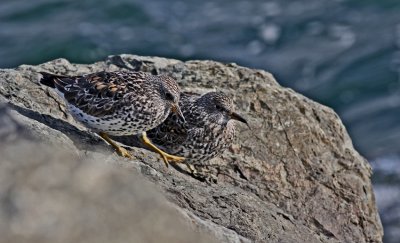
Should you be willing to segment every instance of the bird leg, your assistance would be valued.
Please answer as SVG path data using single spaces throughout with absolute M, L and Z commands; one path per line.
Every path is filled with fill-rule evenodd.
M 163 151 L 153 144 L 147 136 L 146 132 L 143 132 L 141 136 L 141 139 L 143 143 L 153 151 L 159 154 L 162 158 L 166 166 L 168 167 L 169 163 L 169 161 L 174 161 L 172 162 L 179 163 L 181 162 L 186 158 L 182 157 L 171 155 Z
M 111 140 L 107 134 L 103 132 L 98 133 L 100 137 L 101 137 L 108 143 L 116 150 L 117 154 L 123 157 L 130 158 L 132 158 L 132 155 L 124 148 L 115 143 L 113 140 Z
M 194 175 L 194 176 L 198 174 L 198 172 L 194 166 L 189 164 L 186 162 L 184 162 L 186 166 L 192 175 Z

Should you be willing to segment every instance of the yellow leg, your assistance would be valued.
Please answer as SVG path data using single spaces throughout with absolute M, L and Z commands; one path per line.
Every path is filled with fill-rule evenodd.
M 192 175 L 194 175 L 198 174 L 198 173 L 194 166 L 191 165 L 187 163 L 185 163 L 186 166 Z
M 141 138 L 143 143 L 147 146 L 152 150 L 157 153 L 162 157 L 165 164 L 168 168 L 169 162 L 170 161 L 177 163 L 181 162 L 186 158 L 182 157 L 171 155 L 163 151 L 154 145 L 147 136 L 146 132 L 143 132 Z
M 115 149 L 118 155 L 128 158 L 132 158 L 132 155 L 124 148 L 115 143 L 114 141 L 110 139 L 108 135 L 106 133 L 100 132 L 99 135 Z

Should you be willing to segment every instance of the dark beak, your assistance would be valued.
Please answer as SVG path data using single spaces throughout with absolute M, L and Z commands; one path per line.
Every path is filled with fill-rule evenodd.
M 235 112 L 232 112 L 231 115 L 231 119 L 233 119 L 241 122 L 246 124 L 249 128 L 250 130 L 250 127 L 246 119 L 245 119 L 240 115 Z
M 171 109 L 171 111 L 177 115 L 180 121 L 184 122 L 184 123 L 186 122 L 184 117 L 182 111 L 181 111 L 179 106 L 174 104 Z

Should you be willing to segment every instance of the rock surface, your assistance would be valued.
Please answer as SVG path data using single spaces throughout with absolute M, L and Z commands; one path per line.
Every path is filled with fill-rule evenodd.
M 121 205 L 120 199 L 127 208 L 133 204 L 131 211 L 140 210 L 140 205 L 134 198 L 121 196 L 138 190 L 147 199 L 146 191 L 158 198 L 166 197 L 165 205 L 159 202 L 156 206 L 164 220 L 170 218 L 170 223 L 178 226 L 180 222 L 189 227 L 182 230 L 167 228 L 163 231 L 155 229 L 155 234 L 182 234 L 181 242 L 201 242 L 205 234 L 219 242 L 381 242 L 383 233 L 370 180 L 371 169 L 367 161 L 356 152 L 340 119 L 331 109 L 316 103 L 289 89 L 281 87 L 270 74 L 264 71 L 210 61 L 191 61 L 185 62 L 163 58 L 123 55 L 110 57 L 105 61 L 88 65 L 72 64 L 63 58 L 36 66 L 21 65 L 17 69 L 0 70 L 0 101 L 8 102 L 20 123 L 27 127 L 34 138 L 73 154 L 79 159 L 76 165 L 91 159 L 90 168 L 101 167 L 106 164 L 117 170 L 127 170 L 120 175 L 124 184 L 141 176 L 157 187 L 158 193 L 150 186 L 140 190 L 134 185 L 130 187 L 107 180 L 98 184 L 110 191 L 96 193 L 100 190 L 93 184 L 88 185 L 72 176 L 62 182 L 80 191 L 82 195 L 96 201 L 104 201 L 104 207 L 113 208 L 114 204 Z M 132 148 L 133 160 L 120 158 L 99 138 L 76 123 L 66 111 L 63 101 L 51 90 L 38 84 L 39 71 L 46 71 L 60 74 L 73 75 L 105 70 L 111 71 L 120 69 L 141 70 L 156 74 L 164 73 L 176 78 L 183 90 L 201 92 L 220 90 L 232 95 L 238 110 L 248 119 L 252 130 L 238 124 L 238 134 L 234 144 L 222 157 L 210 161 L 208 168 L 217 179 L 217 183 L 205 183 L 172 168 L 166 169 L 157 155 L 139 148 Z M 129 237 L 130 224 L 132 212 L 124 218 L 124 227 L 114 234 Z M 19 178 L 1 176 L 6 182 L 0 192 L 2 201 L 11 195 L 3 194 L 12 181 Z M 39 233 L 42 228 L 29 228 L 31 217 L 21 221 L 18 227 Z M 69 211 L 62 216 L 68 218 L 72 207 L 80 216 L 84 211 L 79 204 L 61 211 Z M 43 187 L 33 193 L 51 190 L 45 186 L 53 180 L 53 173 L 48 173 Z M 30 167 L 25 158 L 24 162 L 14 161 L 13 166 L 24 168 Z M 159 210 L 164 207 L 175 207 L 178 213 L 170 214 L 168 210 Z M 190 230 L 196 236 L 190 241 L 183 240 Z M 148 213 L 153 218 L 154 212 L 144 210 L 140 217 Z M 111 218 L 109 224 L 113 225 L 113 214 L 106 214 Z M 98 228 L 107 229 L 106 224 L 100 223 Z M 21 191 L 38 199 L 38 195 Z M 56 210 L 63 205 L 59 199 Z M 82 222 L 86 218 L 81 216 L 77 222 Z M 4 216 L 0 226 L 4 227 Z M 59 198 L 68 197 L 62 193 Z M 52 164 L 43 164 L 44 168 Z
M 145 182 L 137 172 L 118 169 L 106 163 L 97 163 L 95 157 L 82 157 L 72 151 L 50 145 L 38 143 L 36 136 L 37 129 L 28 129 L 17 122 L 22 120 L 24 125 L 40 128 L 51 136 L 59 134 L 60 138 L 66 139 L 60 144 L 72 148 L 71 140 L 61 133 L 33 120 L 27 120 L 18 113 L 2 107 L 0 111 L 0 125 L 3 129 L 0 133 L 0 151 L 1 155 L 0 172 L 0 196 L 1 200 L 0 217 L 0 226 L 1 242 L 141 242 L 217 242 L 194 230 L 187 223 L 189 215 L 179 211 L 172 203 L 166 203 L 166 199 L 149 182 Z M 104 157 L 98 159 L 105 159 L 107 163 L 112 161 L 113 156 Z

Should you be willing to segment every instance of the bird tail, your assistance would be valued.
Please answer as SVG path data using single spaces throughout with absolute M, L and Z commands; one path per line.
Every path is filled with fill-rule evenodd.
M 55 88 L 54 79 L 56 75 L 51 74 L 46 72 L 41 72 L 39 73 L 43 76 L 42 77 L 39 82 L 44 85 L 48 86 L 52 88 Z
M 39 73 L 43 76 L 42 77 L 39 82 L 44 85 L 54 88 L 64 93 L 65 89 L 65 86 L 73 83 L 73 79 L 70 78 L 66 76 L 58 75 L 53 74 L 45 72 L 41 72 Z

